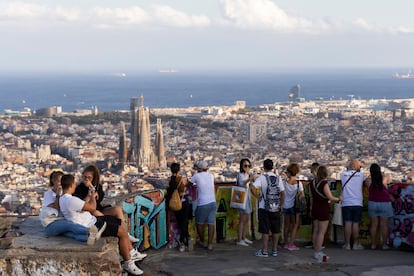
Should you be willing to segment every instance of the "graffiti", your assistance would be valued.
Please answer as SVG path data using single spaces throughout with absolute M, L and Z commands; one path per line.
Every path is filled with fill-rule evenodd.
M 400 184 L 394 184 L 389 188 L 390 193 L 394 200 L 393 205 L 394 212 L 394 216 L 389 220 L 389 240 L 393 247 L 397 248 L 414 249 L 414 185 L 404 184 L 398 183 Z
M 167 229 L 166 220 L 165 201 L 164 196 L 161 190 L 154 190 L 156 191 L 145 192 L 123 203 L 123 210 L 127 218 L 127 227 L 130 234 L 138 238 L 139 240 L 135 247 L 143 249 L 151 247 L 158 249 L 165 245 L 167 242 L 167 237 L 166 233 Z

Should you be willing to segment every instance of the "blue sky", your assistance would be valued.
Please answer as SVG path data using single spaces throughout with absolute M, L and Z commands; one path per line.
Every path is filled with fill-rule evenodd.
M 10 1 L 0 0 L 0 71 L 40 71 L 64 72 L 69 71 L 109 71 L 113 72 L 154 71 L 171 68 L 180 71 L 207 70 L 291 70 L 311 68 L 364 68 L 389 67 L 406 69 L 414 67 L 414 16 L 414 0 L 346 0 L 140 0 L 109 1 L 105 0 L 32 0 Z

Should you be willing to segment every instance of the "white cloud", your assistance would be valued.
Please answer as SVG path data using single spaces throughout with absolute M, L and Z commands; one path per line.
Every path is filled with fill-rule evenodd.
M 66 9 L 59 7 L 52 7 L 45 5 L 33 4 L 21 2 L 8 2 L 4 3 L 0 3 L 0 21 L 8 21 L 10 22 L 23 20 L 25 21 L 29 20 L 46 21 L 50 20 L 67 21 L 74 21 L 79 19 L 80 12 L 76 10 L 70 9 Z
M 109 8 L 95 8 L 93 13 L 96 19 L 99 23 L 98 24 L 102 26 L 104 25 L 108 26 L 119 25 L 138 25 L 143 24 L 150 21 L 151 17 L 145 10 L 137 6 L 126 8 L 117 8 L 113 9 Z
M 209 26 L 211 22 L 210 19 L 206 16 L 201 15 L 199 16 L 188 15 L 169 6 L 161 5 L 154 5 L 153 7 L 154 17 L 154 21 L 161 23 L 165 26 L 182 27 L 204 27 Z
M 253 29 L 271 29 L 279 31 L 292 30 L 302 30 L 311 29 L 313 25 L 312 21 L 299 17 L 289 16 L 284 10 L 280 8 L 273 2 L 269 0 L 222 0 L 224 16 L 238 27 Z

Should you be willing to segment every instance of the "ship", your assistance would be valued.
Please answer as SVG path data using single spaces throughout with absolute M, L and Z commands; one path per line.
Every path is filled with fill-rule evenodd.
M 405 74 L 396 73 L 392 76 L 395 78 L 400 79 L 414 79 L 414 74 L 410 73 L 412 72 L 410 70 L 409 72 Z

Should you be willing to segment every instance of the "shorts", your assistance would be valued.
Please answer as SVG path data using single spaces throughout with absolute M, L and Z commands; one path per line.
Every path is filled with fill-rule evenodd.
M 122 223 L 120 219 L 114 216 L 106 215 L 102 216 L 98 216 L 97 218 L 97 221 L 103 221 L 107 223 L 107 225 L 103 233 L 102 232 L 102 237 L 106 237 L 110 236 L 117 237 L 118 235 L 118 231 L 119 227 L 121 224 Z
M 197 206 L 195 213 L 196 220 L 196 224 L 202 224 L 206 223 L 209 224 L 213 224 L 215 223 L 216 209 L 216 202 L 212 202 L 210 203 L 205 205 L 199 206 Z
M 390 202 L 380 202 L 368 201 L 368 216 L 371 217 L 391 217 L 394 215 L 393 212 L 392 203 Z
M 362 206 L 344 206 L 343 205 L 342 210 L 343 221 L 346 222 L 360 223 L 361 222 L 362 214 Z
M 295 216 L 295 215 L 300 213 L 296 212 L 296 211 L 295 207 L 291 207 L 293 208 L 286 208 L 288 209 L 283 208 L 283 214 L 286 215 Z
M 272 234 L 276 234 L 280 233 L 280 212 L 269 212 L 263 209 L 259 209 L 258 211 L 259 229 L 258 228 L 259 233 L 265 234 L 269 234 L 269 230 L 270 232 L 271 230 Z

